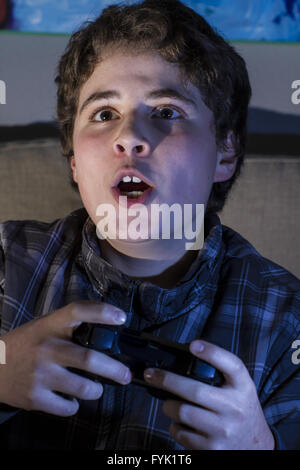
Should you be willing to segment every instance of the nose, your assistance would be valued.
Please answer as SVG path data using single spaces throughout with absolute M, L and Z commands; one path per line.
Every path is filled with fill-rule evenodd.
M 115 140 L 113 145 L 114 151 L 117 156 L 140 157 L 147 157 L 150 153 L 151 149 L 149 141 L 145 138 L 141 132 L 133 128 L 133 125 L 128 125 L 122 129 L 118 136 Z

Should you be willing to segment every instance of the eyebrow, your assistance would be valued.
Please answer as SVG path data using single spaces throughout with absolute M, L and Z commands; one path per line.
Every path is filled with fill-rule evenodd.
M 163 89 L 152 90 L 146 95 L 146 99 L 172 98 L 179 100 L 183 102 L 188 105 L 191 105 L 197 108 L 197 106 L 194 100 L 184 95 L 177 90 L 172 88 L 161 88 Z M 97 91 L 93 93 L 85 100 L 80 109 L 79 115 L 91 102 L 98 101 L 112 98 L 116 98 L 120 99 L 121 97 L 120 93 L 116 90 L 108 90 L 104 91 Z

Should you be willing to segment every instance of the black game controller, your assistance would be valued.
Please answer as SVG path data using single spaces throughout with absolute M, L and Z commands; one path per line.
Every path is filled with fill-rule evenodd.
M 147 388 L 151 395 L 161 399 L 167 399 L 174 398 L 178 400 L 178 396 L 160 389 L 149 383 L 144 381 L 144 370 L 147 368 L 159 368 L 215 386 L 221 386 L 224 382 L 224 377 L 217 369 L 192 355 L 187 344 L 177 343 L 151 334 L 143 331 L 138 331 L 121 326 L 117 327 L 100 324 L 93 324 L 83 323 L 73 332 L 73 341 L 78 344 L 104 353 L 118 360 L 128 366 L 132 373 L 132 383 L 142 386 Z M 118 385 L 116 382 L 102 377 L 89 374 L 84 375 L 103 383 L 114 385 Z

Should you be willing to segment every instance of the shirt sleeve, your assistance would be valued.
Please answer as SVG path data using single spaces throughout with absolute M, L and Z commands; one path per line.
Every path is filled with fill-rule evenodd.
M 2 314 L 3 302 L 5 283 L 5 258 L 3 248 L 0 240 L 0 331 L 2 331 Z M 0 424 L 1 424 L 9 419 L 14 416 L 18 412 L 22 410 L 12 407 L 8 405 L 0 403 Z M 4 363 L 5 357 L 1 357 L 0 363 L 0 367 L 5 367 L 6 364 Z

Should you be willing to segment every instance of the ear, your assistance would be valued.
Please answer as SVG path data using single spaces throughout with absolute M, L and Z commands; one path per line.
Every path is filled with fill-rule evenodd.
M 73 176 L 73 180 L 77 183 L 78 182 L 77 179 L 77 170 L 76 165 L 75 158 L 76 157 L 72 156 L 70 162 L 70 164 Z
M 234 136 L 233 131 L 229 131 L 226 139 L 224 149 L 219 150 L 217 154 L 217 162 L 214 180 L 214 182 L 221 182 L 229 180 L 233 175 L 235 171 L 237 163 L 238 158 L 236 156 L 236 140 Z

